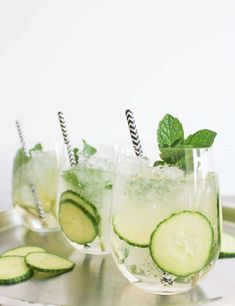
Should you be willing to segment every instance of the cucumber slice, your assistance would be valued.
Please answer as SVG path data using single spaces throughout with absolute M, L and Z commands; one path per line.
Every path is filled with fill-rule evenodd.
M 61 276 L 59 275 L 66 273 L 64 272 L 55 272 L 57 273 L 49 272 L 42 272 L 34 270 L 34 279 L 41 281 L 46 280 L 57 277 L 57 276 Z
M 82 197 L 82 196 L 75 192 L 71 190 L 67 190 L 61 194 L 60 200 L 61 202 L 65 200 L 72 200 L 74 201 L 83 207 L 95 218 L 96 218 L 97 222 L 99 222 L 100 218 L 97 211 L 96 207 L 91 203 Z
M 23 247 L 19 247 L 11 249 L 1 254 L 1 257 L 10 256 L 25 256 L 29 253 L 36 252 L 46 252 L 46 250 L 40 247 L 34 246 L 21 246 Z
M 40 253 L 31 253 L 27 255 L 26 254 L 25 261 L 26 265 L 32 269 L 41 272 L 62 273 L 68 272 L 74 269 L 75 263 L 70 260 L 60 257 L 56 255 L 44 252 L 44 253 L 38 252 Z
M 65 200 L 60 203 L 59 218 L 59 222 L 62 230 L 68 239 L 79 244 L 86 244 L 92 242 L 96 237 L 98 233 L 98 224 L 94 216 L 89 213 L 84 207 L 80 205 L 76 202 L 72 200 Z
M 235 257 L 235 236 L 232 235 L 227 233 L 223 233 L 222 238 L 221 253 L 220 251 L 219 258 L 223 259 L 224 258 L 231 258 Z
M 132 246 L 143 247 L 143 248 L 148 247 L 150 240 L 151 235 L 156 226 L 158 218 L 157 214 L 152 208 L 145 205 L 141 204 L 139 205 L 135 205 L 128 207 L 123 208 L 114 215 L 113 220 L 113 229 L 117 236 Z
M 0 284 L 3 285 L 9 285 L 19 283 L 27 280 L 32 277 L 33 273 L 32 269 L 31 269 L 25 264 L 24 259 L 23 257 L 19 256 L 6 256 L 0 258 Z
M 170 217 L 160 222 L 151 236 L 151 240 L 149 248 L 152 259 L 160 269 L 176 276 L 184 277 L 196 273 L 205 267 L 209 261 L 214 239 L 214 234 L 212 226 L 210 222 L 202 213 L 189 211 L 185 210 L 171 215 Z

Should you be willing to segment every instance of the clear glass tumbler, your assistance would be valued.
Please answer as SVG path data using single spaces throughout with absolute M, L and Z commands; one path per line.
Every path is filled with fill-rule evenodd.
M 22 218 L 26 226 L 30 228 L 33 231 L 53 231 L 59 229 L 56 213 L 56 208 L 57 190 L 60 166 L 60 153 L 61 147 L 59 143 L 55 143 L 52 145 L 44 145 L 32 143 L 28 143 L 29 148 L 30 148 L 26 154 L 22 148 L 19 148 L 16 153 L 14 160 L 13 173 L 12 194 L 13 202 L 15 208 Z
M 150 293 L 167 295 L 184 292 L 190 289 L 211 269 L 219 254 L 221 242 L 221 210 L 217 175 L 214 170 L 214 163 L 212 158 L 211 149 L 206 148 L 198 149 L 186 149 L 166 148 L 159 151 L 154 147 L 150 147 L 145 150 L 145 157 L 135 157 L 132 148 L 122 147 L 119 151 L 117 161 L 116 177 L 114 183 L 114 190 L 111 229 L 111 243 L 113 257 L 123 275 L 127 278 L 129 282 Z M 160 161 L 162 156 L 168 163 Z
M 64 158 L 64 164 L 62 167 L 58 198 L 58 218 L 61 229 L 67 240 L 76 248 L 85 253 L 92 254 L 105 254 L 111 252 L 109 240 L 109 230 L 112 196 L 114 169 L 115 153 L 114 149 L 102 145 L 95 154 L 91 156 L 80 156 L 77 165 L 71 167 L 66 158 Z M 65 157 L 68 157 L 66 150 L 64 150 Z

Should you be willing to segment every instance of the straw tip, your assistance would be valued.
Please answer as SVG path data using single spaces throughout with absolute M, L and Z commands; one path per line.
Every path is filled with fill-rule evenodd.
M 126 109 L 125 113 L 127 116 L 130 112 L 131 113 L 133 114 L 132 110 L 128 109 Z

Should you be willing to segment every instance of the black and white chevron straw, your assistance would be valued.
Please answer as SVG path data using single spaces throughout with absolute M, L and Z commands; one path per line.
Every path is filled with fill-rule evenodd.
M 29 184 L 30 189 L 34 200 L 35 205 L 39 218 L 45 221 L 47 216 L 41 202 L 40 201 L 35 187 L 33 183 Z M 28 156 L 28 152 L 27 151 L 25 142 L 21 125 L 18 119 L 16 122 L 16 125 L 20 140 L 22 149 L 25 155 Z
M 35 205 L 39 216 L 42 220 L 46 220 L 46 213 L 39 199 L 37 191 L 34 184 L 31 183 L 30 185 L 30 189 L 32 193 L 34 200 Z
M 64 114 L 62 112 L 58 112 L 58 116 L 61 129 L 64 141 L 64 142 L 66 146 L 67 151 L 70 163 L 71 167 L 72 166 L 76 165 L 76 162 L 74 154 L 72 150 L 71 142 L 70 141 L 68 131 L 66 126 Z
M 143 153 L 139 137 L 135 122 L 134 116 L 132 111 L 129 109 L 127 109 L 125 113 L 126 115 L 128 125 L 132 142 L 133 146 L 136 156 L 143 156 Z
M 26 145 L 24 139 L 22 128 L 20 123 L 19 120 L 16 120 L 16 125 L 20 140 L 21 146 L 21 147 L 25 155 L 27 156 L 27 152 Z

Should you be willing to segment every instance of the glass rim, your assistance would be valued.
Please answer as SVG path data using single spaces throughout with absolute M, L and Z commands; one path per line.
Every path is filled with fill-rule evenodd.
M 144 152 L 144 148 L 149 149 L 153 149 L 153 148 L 159 151 L 165 149 L 171 151 L 203 151 L 201 150 L 210 151 L 216 149 L 217 147 L 213 145 L 209 147 L 200 147 L 196 148 L 190 147 L 165 147 L 159 148 L 157 144 L 155 143 L 143 143 L 141 146 Z M 134 153 L 135 151 L 135 149 L 133 145 L 131 144 L 126 143 L 118 145 L 117 144 L 118 150 L 123 149 L 132 149 Z
M 72 166 L 70 165 L 63 167 L 61 167 L 61 172 L 72 171 L 75 169 L 76 170 L 79 170 L 78 165 L 79 167 L 79 163 L 77 164 Z M 89 167 L 83 167 L 87 169 L 92 169 L 98 171 L 102 173 L 114 173 L 115 171 L 115 169 L 111 170 L 105 170 L 101 168 L 96 168 L 91 166 Z M 77 169 L 76 168 L 77 166 Z

